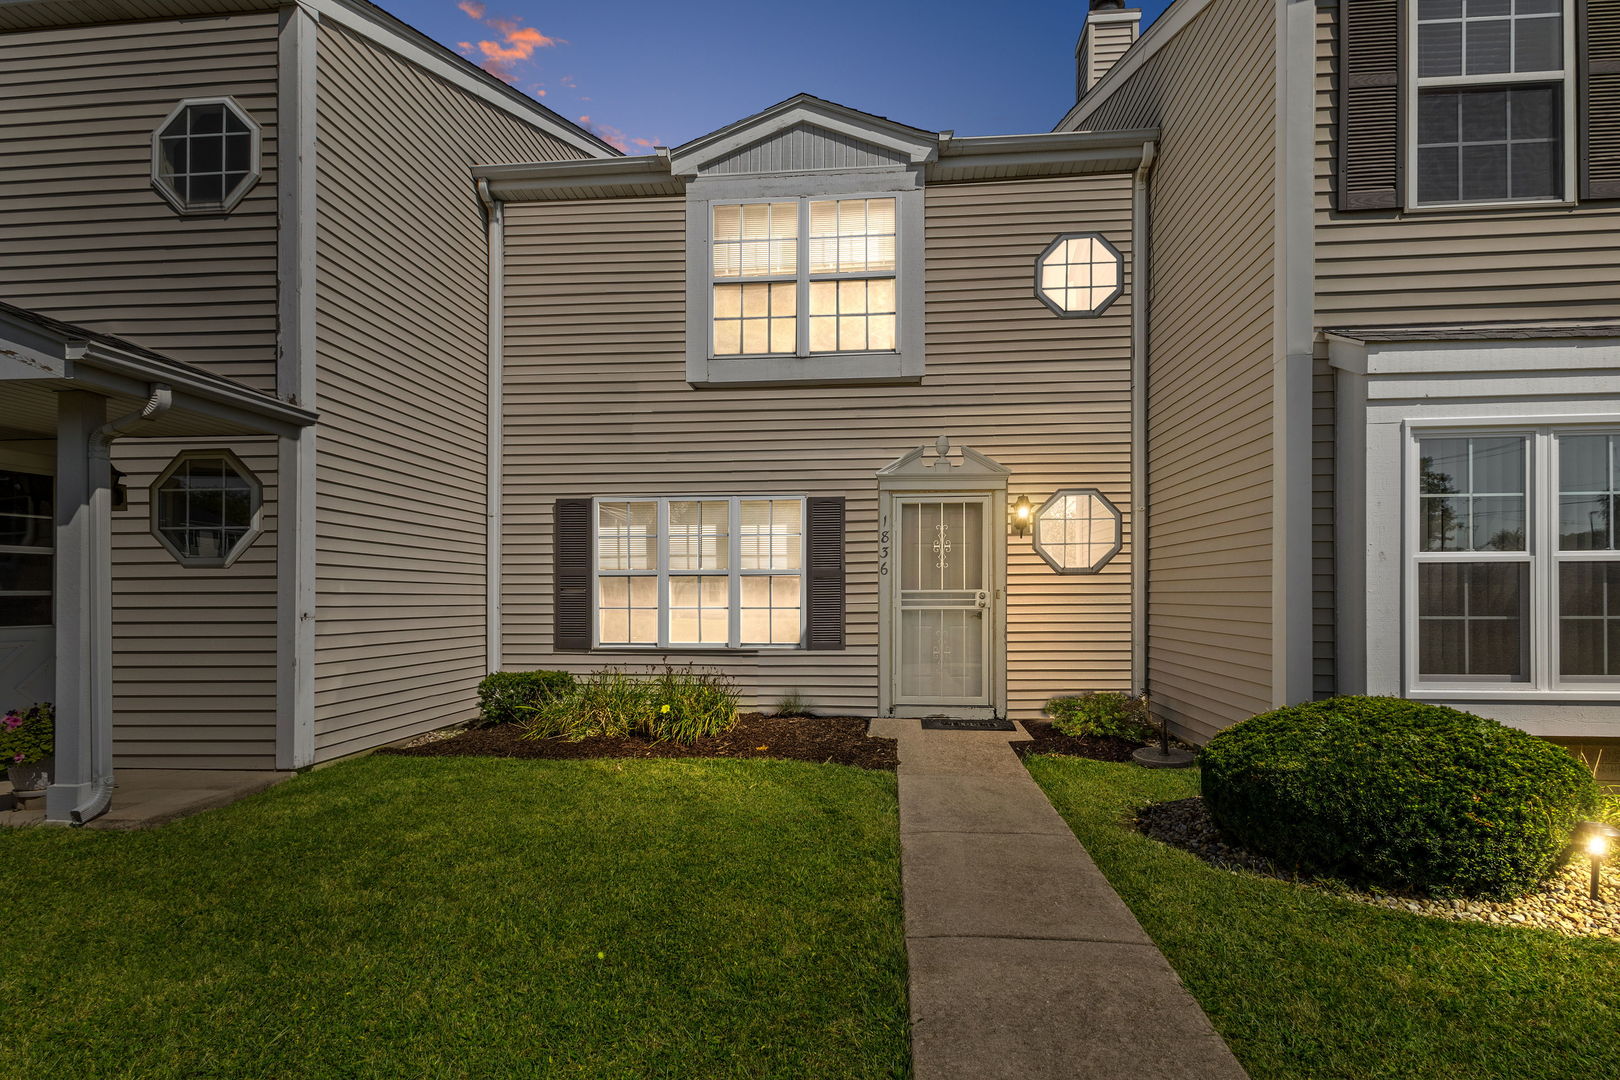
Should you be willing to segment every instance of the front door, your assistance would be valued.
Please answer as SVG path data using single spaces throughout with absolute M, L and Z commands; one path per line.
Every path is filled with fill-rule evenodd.
M 893 640 L 890 666 L 893 704 L 908 711 L 974 713 L 993 709 L 992 627 L 997 578 L 994 572 L 991 497 L 984 495 L 914 496 L 895 496 L 895 583 L 891 591 Z
M 53 567 L 54 525 L 52 506 L 53 477 L 40 473 L 0 467 L 0 712 L 54 699 Z

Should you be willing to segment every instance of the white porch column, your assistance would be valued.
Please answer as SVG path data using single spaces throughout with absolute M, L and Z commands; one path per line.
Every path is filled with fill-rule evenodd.
M 58 394 L 55 591 L 56 599 L 55 780 L 46 791 L 46 821 L 79 825 L 104 811 L 112 785 L 112 622 L 110 546 L 111 470 L 107 455 L 93 446 L 106 419 L 106 398 L 79 390 Z

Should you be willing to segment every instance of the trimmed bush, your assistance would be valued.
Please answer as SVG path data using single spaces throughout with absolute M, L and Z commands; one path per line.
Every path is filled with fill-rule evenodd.
M 1052 719 L 1054 729 L 1065 735 L 1080 737 L 1108 736 L 1143 742 L 1153 733 L 1147 718 L 1146 698 L 1134 698 L 1122 692 L 1112 691 L 1096 691 L 1080 695 L 1053 698 L 1046 704 L 1044 713 Z
M 659 741 L 667 739 L 689 743 L 699 737 L 726 731 L 736 722 L 738 693 L 732 681 L 720 672 L 670 667 L 660 673 L 641 678 L 610 668 L 586 677 L 530 706 L 521 707 L 526 737 L 579 739 L 594 736 L 643 736 Z
M 479 709 L 479 726 L 525 721 L 530 718 L 530 710 L 552 696 L 570 689 L 574 684 L 573 674 L 561 671 L 538 670 L 523 672 L 494 672 L 481 679 L 478 687 Z
M 1599 792 L 1591 776 L 1562 748 L 1497 722 L 1448 708 L 1393 698 L 1344 697 L 1284 708 L 1249 719 L 1215 736 L 1200 754 L 1203 796 L 1213 819 L 1227 840 L 1288 866 L 1359 885 L 1435 897 L 1512 897 L 1534 889 L 1558 867 L 1573 829 L 1595 809 Z

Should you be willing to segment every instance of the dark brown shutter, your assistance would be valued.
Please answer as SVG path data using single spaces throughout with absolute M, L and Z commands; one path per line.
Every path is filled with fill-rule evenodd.
M 841 497 L 811 497 L 807 499 L 808 559 L 808 579 L 809 599 L 807 649 L 825 651 L 842 650 L 845 646 L 845 499 Z
M 1577 7 L 1579 21 L 1578 40 L 1581 186 L 1580 197 L 1590 199 L 1620 198 L 1620 0 L 1581 0 Z
M 591 499 L 558 499 L 554 505 L 554 650 L 589 650 L 591 646 L 591 615 L 590 592 L 591 562 Z
M 1400 146 L 1399 103 L 1399 0 L 1339 0 L 1339 56 L 1337 210 L 1399 208 Z

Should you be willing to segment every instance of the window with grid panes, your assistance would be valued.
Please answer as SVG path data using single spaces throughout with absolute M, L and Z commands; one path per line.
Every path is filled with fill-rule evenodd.
M 710 497 L 682 498 L 596 499 L 596 642 L 597 646 L 750 648 L 800 646 L 803 640 L 804 500 L 798 497 Z
M 1614 519 L 1620 484 L 1620 432 L 1547 427 L 1517 432 L 1419 435 L 1416 440 L 1417 474 L 1414 599 L 1408 624 L 1415 636 L 1416 685 L 1450 685 L 1463 688 L 1500 684 L 1530 690 L 1577 689 L 1603 683 L 1620 690 L 1620 553 Z
M 867 352 L 892 352 L 898 348 L 896 199 L 891 196 L 720 203 L 711 206 L 712 309 L 711 354 L 715 357 L 807 356 Z
M 1571 59 L 1565 38 L 1572 19 L 1571 0 L 1415 0 L 1412 26 L 1415 32 L 1412 122 L 1416 194 L 1418 205 L 1558 199 L 1565 193 L 1565 120 L 1572 105 Z
M 154 135 L 154 181 L 178 208 L 189 211 L 223 211 L 231 208 L 258 177 L 258 130 L 250 119 L 228 98 L 182 103 Z

